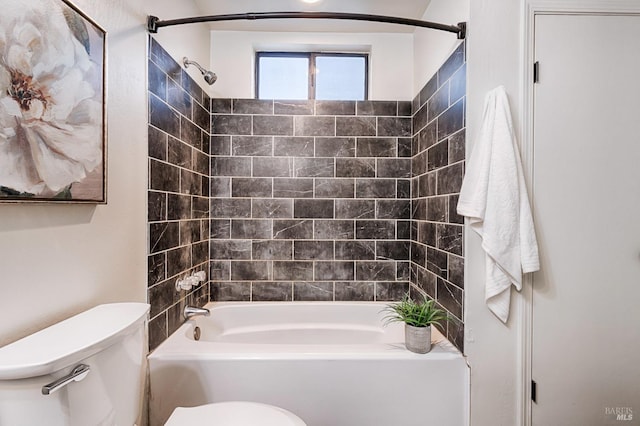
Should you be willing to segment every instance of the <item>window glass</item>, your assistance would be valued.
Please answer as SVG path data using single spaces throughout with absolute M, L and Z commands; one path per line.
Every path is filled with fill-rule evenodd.
M 264 56 L 260 55 L 258 58 L 258 99 L 289 99 L 293 100 L 308 99 L 309 95 L 309 56 Z
M 315 58 L 316 99 L 323 100 L 365 100 L 366 68 L 366 64 L 365 57 L 361 56 L 332 55 L 320 55 Z

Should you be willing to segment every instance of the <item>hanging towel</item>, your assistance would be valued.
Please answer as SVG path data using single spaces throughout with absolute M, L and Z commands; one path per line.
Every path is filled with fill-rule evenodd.
M 490 310 L 505 323 L 509 317 L 510 294 L 512 284 L 520 291 L 522 284 L 522 274 L 537 271 L 539 267 L 538 249 L 532 216 L 518 148 L 512 123 L 507 96 L 504 87 L 500 86 L 486 94 L 482 125 L 474 150 L 468 163 L 460 194 L 457 210 L 459 214 L 468 217 L 471 228 L 481 236 L 483 249 L 486 253 L 485 283 L 486 287 L 485 299 Z

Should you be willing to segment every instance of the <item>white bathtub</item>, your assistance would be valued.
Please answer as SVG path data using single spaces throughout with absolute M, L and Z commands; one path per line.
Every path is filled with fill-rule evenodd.
M 205 403 L 239 400 L 272 404 L 294 412 L 310 426 L 462 426 L 468 424 L 469 371 L 463 355 L 435 330 L 432 336 L 434 344 L 432 351 L 425 355 L 413 354 L 404 348 L 403 325 L 395 323 L 384 327 L 382 322 L 384 303 L 310 302 L 254 303 L 210 303 L 211 317 L 199 317 L 188 321 L 149 355 L 151 396 L 150 401 L 150 426 L 162 425 L 175 407 L 200 405 Z M 196 325 L 201 329 L 201 338 L 197 342 L 193 336 Z

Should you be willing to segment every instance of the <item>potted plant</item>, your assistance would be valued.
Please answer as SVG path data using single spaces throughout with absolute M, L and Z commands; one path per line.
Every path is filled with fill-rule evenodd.
M 387 323 L 392 322 L 405 322 L 405 345 L 408 350 L 417 353 L 423 354 L 431 351 L 431 324 L 441 324 L 441 322 L 448 319 L 446 312 L 436 307 L 435 300 L 427 298 L 423 296 L 423 301 L 414 301 L 407 292 L 401 301 L 389 304 L 384 310 L 389 313 L 385 317 Z

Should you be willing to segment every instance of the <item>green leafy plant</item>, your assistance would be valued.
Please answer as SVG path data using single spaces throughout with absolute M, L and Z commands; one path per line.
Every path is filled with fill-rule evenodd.
M 396 322 L 402 322 L 415 327 L 426 327 L 432 324 L 438 324 L 442 326 L 442 321 L 449 320 L 445 311 L 436 307 L 435 300 L 424 298 L 423 301 L 414 301 L 410 296 L 408 292 L 401 301 L 388 304 L 384 311 L 389 313 L 385 317 L 385 323 Z

